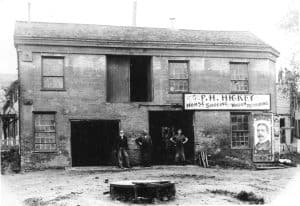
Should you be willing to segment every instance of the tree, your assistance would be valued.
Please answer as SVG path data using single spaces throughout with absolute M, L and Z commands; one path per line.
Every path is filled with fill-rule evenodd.
M 300 100 L 299 95 L 300 84 L 299 86 L 300 78 L 300 19 L 299 11 L 296 6 L 292 6 L 288 11 L 282 19 L 279 25 L 279 30 L 284 33 L 285 41 L 284 43 L 285 49 L 283 50 L 281 55 L 286 58 L 285 66 L 281 67 L 281 71 L 282 71 L 284 67 L 284 75 L 279 71 L 279 82 L 284 84 L 287 87 L 282 87 L 284 91 L 282 92 L 290 95 L 290 99 L 291 101 L 290 105 L 291 111 L 291 126 L 296 128 L 292 130 L 292 137 L 299 137 L 299 126 L 298 121 L 295 120 L 295 113 L 297 110 L 299 111 Z

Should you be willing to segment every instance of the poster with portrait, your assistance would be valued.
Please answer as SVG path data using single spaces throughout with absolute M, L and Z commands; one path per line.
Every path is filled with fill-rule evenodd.
M 270 162 L 274 161 L 273 138 L 273 115 L 271 114 L 254 114 L 253 117 L 253 130 L 254 135 L 253 148 L 253 161 L 256 162 Z

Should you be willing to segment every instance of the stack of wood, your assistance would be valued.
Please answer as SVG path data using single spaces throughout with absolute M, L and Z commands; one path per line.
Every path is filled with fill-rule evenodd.
M 207 158 L 207 152 L 203 151 L 200 151 L 198 155 L 198 162 L 199 166 L 201 166 L 205 168 L 209 167 L 208 161 Z

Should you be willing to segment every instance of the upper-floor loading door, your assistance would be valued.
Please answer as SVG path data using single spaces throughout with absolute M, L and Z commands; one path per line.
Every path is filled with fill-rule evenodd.
M 129 102 L 130 100 L 130 58 L 126 56 L 107 56 L 107 101 L 110 102 Z
M 133 102 L 147 102 L 152 101 L 153 97 L 152 86 L 152 81 L 151 56 L 135 56 L 107 55 L 107 101 L 116 103 Z

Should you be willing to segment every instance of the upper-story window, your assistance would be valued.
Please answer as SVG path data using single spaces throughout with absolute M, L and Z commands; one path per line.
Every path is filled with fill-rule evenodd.
M 188 92 L 189 90 L 189 76 L 188 61 L 169 61 L 169 90 L 171 93 L 175 93 Z
M 42 89 L 47 90 L 62 90 L 65 88 L 64 81 L 64 58 L 62 57 L 42 57 Z
M 230 64 L 231 80 L 231 92 L 235 92 L 246 93 L 249 91 L 248 70 L 248 63 L 231 62 Z

